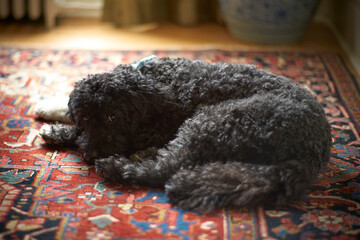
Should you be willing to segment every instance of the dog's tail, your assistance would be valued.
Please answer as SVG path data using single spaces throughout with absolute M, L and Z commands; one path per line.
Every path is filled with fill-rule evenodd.
M 302 194 L 306 191 L 316 177 L 321 166 L 312 169 L 298 161 L 293 160 L 273 165 L 260 165 L 238 162 L 233 162 L 223 163 L 215 162 L 207 165 L 199 166 L 191 170 L 182 170 L 172 177 L 165 186 L 166 193 L 171 203 L 177 207 L 202 211 L 210 211 L 215 208 L 228 207 L 251 207 L 267 203 L 279 205 L 284 205 L 296 199 L 300 199 Z

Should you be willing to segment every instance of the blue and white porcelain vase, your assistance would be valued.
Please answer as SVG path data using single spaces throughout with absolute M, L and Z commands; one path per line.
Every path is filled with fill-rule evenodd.
M 237 39 L 256 43 L 275 44 L 283 44 L 296 42 L 303 36 L 316 10 L 320 0 L 218 0 L 219 2 L 224 20 L 231 34 Z

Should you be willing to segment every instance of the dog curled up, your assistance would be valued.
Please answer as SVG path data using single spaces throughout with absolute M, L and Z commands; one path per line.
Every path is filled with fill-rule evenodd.
M 91 75 L 77 83 L 69 97 L 68 108 L 70 118 L 75 125 L 51 125 L 43 128 L 40 133 L 47 143 L 63 146 L 77 146 L 87 162 L 95 164 L 97 173 L 107 180 L 120 183 L 144 185 L 151 187 L 163 187 L 170 203 L 180 208 L 207 211 L 223 207 L 251 207 L 268 203 L 283 205 L 301 198 L 329 159 L 331 140 L 330 127 L 327 121 L 322 107 L 311 93 L 285 77 L 261 70 L 252 65 L 227 63 L 210 63 L 179 58 L 158 58 L 136 67 L 129 65 L 119 65 L 113 71 Z

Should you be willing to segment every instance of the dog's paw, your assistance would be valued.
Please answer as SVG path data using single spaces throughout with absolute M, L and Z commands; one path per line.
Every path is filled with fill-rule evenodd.
M 41 136 L 45 135 L 49 135 L 51 132 L 51 125 L 49 124 L 44 124 L 41 128 L 39 132 L 39 133 Z
M 39 132 L 39 135 L 44 139 L 47 144 L 52 145 L 57 145 L 61 142 L 60 141 L 56 133 L 56 125 L 44 124 L 41 128 Z
M 190 210 L 200 212 L 210 212 L 214 210 L 215 206 L 214 202 L 211 201 L 211 196 L 197 196 L 198 191 L 190 189 L 183 189 L 182 186 L 177 186 L 172 183 L 168 184 L 168 182 L 165 186 L 165 189 L 166 195 L 170 204 L 175 207 L 187 210 Z M 199 188 L 201 189 L 200 185 Z
M 216 206 L 216 197 L 209 187 L 201 183 L 202 179 L 196 171 L 188 170 L 181 170 L 165 183 L 165 192 L 170 204 L 174 206 L 179 208 L 201 212 L 211 212 Z
M 117 155 L 113 156 L 111 156 L 106 158 L 96 159 L 95 162 L 95 168 L 97 173 L 102 177 L 110 181 L 118 182 L 122 182 L 124 179 L 124 166 L 130 161 L 124 157 L 121 157 Z

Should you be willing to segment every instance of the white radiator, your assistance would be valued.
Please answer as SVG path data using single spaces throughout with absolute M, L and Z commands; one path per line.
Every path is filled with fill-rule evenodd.
M 57 9 L 56 4 L 54 0 L 0 0 L 0 19 L 5 19 L 11 16 L 16 20 L 19 20 L 27 17 L 32 20 L 38 20 L 43 14 L 46 28 L 50 28 L 54 27 L 55 23 L 55 19 L 57 14 Z

